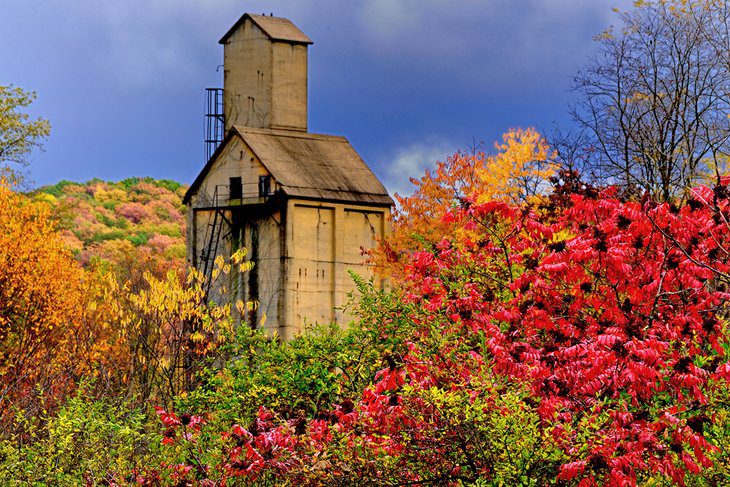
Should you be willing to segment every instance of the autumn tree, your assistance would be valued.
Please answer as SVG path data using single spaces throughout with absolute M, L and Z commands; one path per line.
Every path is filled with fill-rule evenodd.
M 599 51 L 576 75 L 573 87 L 577 97 L 570 112 L 583 131 L 575 142 L 584 148 L 581 156 L 589 156 L 591 168 L 607 183 L 618 184 L 631 193 L 646 192 L 661 200 L 687 196 L 686 190 L 708 174 L 717 180 L 730 149 L 730 106 L 728 96 L 730 88 L 730 71 L 727 58 L 728 40 L 728 4 L 722 0 L 663 0 L 637 2 L 634 10 L 620 14 L 621 26 L 597 36 Z
M 203 365 L 219 357 L 219 347 L 232 332 L 238 320 L 256 307 L 257 303 L 240 301 L 226 302 L 219 305 L 208 299 L 206 278 L 199 272 L 191 268 L 186 280 L 181 279 L 178 273 L 171 269 L 164 277 L 157 277 L 150 272 L 145 273 L 143 285 L 130 289 L 129 283 L 121 289 L 116 299 L 123 311 L 120 315 L 118 325 L 124 332 L 124 340 L 118 345 L 129 350 L 130 358 L 124 368 L 129 378 L 131 391 L 143 400 L 155 400 L 156 404 L 168 406 L 180 395 L 191 390 L 197 383 L 197 374 Z M 251 262 L 245 260 L 245 249 L 240 249 L 227 260 L 220 256 L 215 259 L 212 272 L 212 285 L 221 287 L 222 295 L 226 294 L 226 286 L 235 274 L 246 272 L 252 268 Z
M 428 170 L 421 179 L 410 178 L 416 189 L 411 196 L 395 195 L 398 203 L 393 215 L 393 232 L 382 241 L 373 256 L 384 272 L 398 274 L 409 254 L 439 241 L 442 236 L 457 231 L 453 226 L 440 218 L 455 207 L 466 206 L 474 202 L 497 199 L 514 204 L 538 202 L 538 196 L 547 189 L 547 183 L 554 170 L 550 161 L 551 152 L 544 138 L 534 128 L 510 130 L 502 136 L 502 141 L 495 144 L 495 153 L 476 150 L 469 152 L 457 152 L 444 161 L 438 162 L 434 171 Z
M 111 326 L 116 312 L 111 289 L 104 276 L 91 271 L 87 272 L 76 262 L 57 233 L 47 205 L 33 202 L 25 196 L 14 192 L 5 184 L 0 184 L 0 378 L 0 408 L 3 412 L 2 421 L 11 412 L 10 405 L 25 408 L 27 415 L 61 401 L 82 376 L 102 378 L 106 382 L 114 382 L 119 365 L 125 362 L 124 350 L 113 345 L 118 342 L 120 330 Z
M 34 150 L 42 147 L 44 141 L 50 133 L 50 124 L 45 120 L 41 118 L 32 119 L 25 111 L 35 99 L 35 93 L 25 91 L 21 88 L 10 85 L 8 86 L 0 86 L 0 167 L 7 169 L 11 166 L 24 165 L 27 161 L 28 155 Z
M 103 266 L 116 275 L 121 285 L 129 283 L 130 291 L 135 292 L 146 287 L 145 272 L 163 280 L 169 270 L 175 270 L 183 281 L 185 277 L 185 209 L 180 200 L 186 187 L 171 181 L 148 178 L 129 178 L 118 182 L 92 180 L 85 183 L 62 181 L 54 185 L 40 187 L 28 194 L 36 201 L 48 203 L 52 210 L 53 219 L 57 220 L 59 232 L 79 262 L 86 267 Z

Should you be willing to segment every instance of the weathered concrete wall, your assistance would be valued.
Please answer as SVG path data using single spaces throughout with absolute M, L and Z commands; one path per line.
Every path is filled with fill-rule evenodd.
M 287 340 L 304 328 L 306 324 L 336 322 L 344 325 L 353 318 L 340 309 L 348 302 L 347 294 L 354 289 L 354 284 L 347 270 L 351 270 L 368 280 L 372 275 L 372 267 L 364 265 L 365 256 L 361 255 L 361 248 L 371 248 L 375 245 L 376 239 L 387 231 L 388 209 L 338 203 L 322 203 L 291 199 L 287 208 L 287 256 L 285 272 L 286 318 L 280 333 Z
M 307 130 L 307 46 L 300 44 L 292 44 L 281 42 L 277 42 L 272 45 L 273 52 L 272 65 L 273 71 L 271 93 L 272 99 L 271 103 L 272 107 L 270 126 L 273 129 Z
M 281 253 L 282 243 L 281 237 L 283 232 L 281 227 L 282 213 L 278 211 L 270 215 L 242 221 L 242 225 L 237 229 L 240 236 L 237 244 L 247 250 L 247 259 L 254 263 L 253 269 L 244 274 L 240 274 L 241 285 L 238 299 L 245 301 L 257 300 L 260 306 L 245 318 L 250 326 L 280 332 L 283 317 L 281 313 L 281 296 L 283 292 L 283 282 Z
M 218 194 L 227 197 L 229 190 L 230 177 L 241 177 L 244 196 L 254 197 L 258 195 L 258 184 L 259 176 L 271 176 L 258 158 L 240 138 L 233 138 L 223 149 L 209 170 L 204 180 L 191 200 L 194 206 L 204 206 L 205 197 L 213 198 L 218 187 Z M 272 177 L 271 184 L 272 192 L 276 187 L 276 182 Z
M 233 125 L 264 128 L 275 128 L 307 131 L 307 46 L 272 40 L 257 26 L 249 18 L 228 38 L 224 48 L 224 107 L 226 132 Z
M 273 61 L 272 43 L 267 35 L 251 21 L 247 20 L 232 34 L 224 46 L 224 108 L 226 133 L 234 124 L 264 128 L 270 127 L 271 113 Z
M 279 314 L 279 297 L 282 289 L 280 227 L 283 213 L 279 210 L 267 213 L 258 213 L 239 209 L 224 212 L 228 219 L 235 223 L 234 228 L 225 228 L 223 234 L 231 232 L 227 239 L 220 239 L 217 254 L 227 258 L 238 248 L 245 247 L 249 252 L 248 258 L 256 260 L 254 270 L 242 275 L 233 273 L 225 284 L 229 294 L 225 298 L 217 296 L 220 301 L 250 300 L 254 298 L 263 303 L 257 312 L 244 318 L 259 327 L 262 316 L 266 315 L 266 327 L 276 327 L 281 321 Z M 233 138 L 216 159 L 196 194 L 192 197 L 188 208 L 187 247 L 188 264 L 202 270 L 200 254 L 210 243 L 210 225 L 214 218 L 214 211 L 208 208 L 217 205 L 223 207 L 241 204 L 238 200 L 228 201 L 230 177 L 241 177 L 244 201 L 260 205 L 264 199 L 258 197 L 258 176 L 271 176 L 242 140 Z M 277 187 L 273 178 L 271 184 L 272 192 Z M 217 188 L 218 199 L 214 200 Z M 217 290 L 212 290 L 213 294 L 218 295 Z
M 281 335 L 288 339 L 303 327 L 305 321 L 325 323 L 334 321 L 334 281 L 335 209 L 327 206 L 311 206 L 305 203 L 289 203 L 287 223 L 287 232 L 290 238 L 287 267 L 287 281 L 288 289 L 287 318 Z
M 189 265 L 198 268 L 198 256 L 206 244 L 206 232 L 208 221 L 212 222 L 212 210 L 200 211 L 195 209 L 209 207 L 219 204 L 227 204 L 226 199 L 229 193 L 230 177 L 241 177 L 242 181 L 244 194 L 257 194 L 259 176 L 269 176 L 268 172 L 242 140 L 238 139 L 232 139 L 218 156 L 196 193 L 192 196 L 188 206 L 187 219 L 187 260 Z M 272 191 L 276 186 L 276 182 L 272 179 Z M 217 187 L 219 201 L 214 201 L 216 194 Z

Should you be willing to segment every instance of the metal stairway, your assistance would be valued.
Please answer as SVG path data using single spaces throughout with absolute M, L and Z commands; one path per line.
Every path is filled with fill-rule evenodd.
M 230 212 L 224 207 L 216 206 L 211 212 L 206 230 L 206 235 L 205 239 L 206 245 L 201 251 L 199 256 L 204 278 L 204 290 L 207 297 L 212 283 L 212 274 L 215 267 L 215 260 L 223 246 L 222 242 L 230 238 L 232 231 L 232 224 L 230 218 L 226 215 Z M 218 189 L 216 189 L 213 199 L 214 203 L 218 201 Z

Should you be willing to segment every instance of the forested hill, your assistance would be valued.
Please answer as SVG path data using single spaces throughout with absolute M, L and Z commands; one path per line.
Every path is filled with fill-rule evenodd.
M 84 183 L 63 181 L 51 186 L 44 186 L 29 193 L 30 198 L 50 204 L 61 234 L 78 260 L 85 266 L 92 264 L 110 265 L 124 277 L 130 277 L 134 271 L 149 270 L 156 274 L 163 273 L 168 269 L 180 270 L 184 267 L 185 251 L 185 208 L 181 201 L 187 187 L 175 181 L 133 177 L 117 182 L 110 182 L 94 179 Z

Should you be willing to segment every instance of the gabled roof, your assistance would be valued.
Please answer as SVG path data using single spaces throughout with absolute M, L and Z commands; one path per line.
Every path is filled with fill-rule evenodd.
M 264 129 L 235 126 L 209 161 L 186 193 L 183 203 L 187 203 L 200 186 L 223 148 L 234 137 L 240 137 L 266 168 L 288 196 L 310 199 L 317 199 L 389 206 L 393 203 L 385 188 L 344 137 L 289 131 Z
M 259 27 L 271 40 L 280 41 L 298 44 L 313 44 L 312 40 L 289 20 L 285 18 L 245 13 L 227 32 L 219 41 L 220 44 L 225 44 L 228 39 L 245 20 L 249 19 Z

